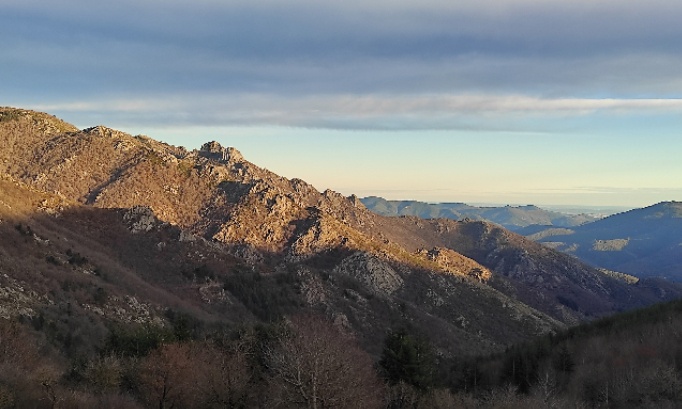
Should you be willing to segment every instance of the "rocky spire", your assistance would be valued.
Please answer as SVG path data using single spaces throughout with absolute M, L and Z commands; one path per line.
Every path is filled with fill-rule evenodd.
M 230 162 L 228 161 L 236 162 L 243 161 L 244 159 L 240 152 L 236 149 L 232 147 L 224 148 L 219 143 L 215 141 L 211 141 L 206 143 L 202 145 L 199 151 L 199 155 L 203 157 L 216 160 L 220 162 Z

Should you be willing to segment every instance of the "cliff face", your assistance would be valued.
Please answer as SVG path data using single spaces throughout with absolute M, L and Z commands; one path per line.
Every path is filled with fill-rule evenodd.
M 257 321 L 303 309 L 319 310 L 360 336 L 374 353 L 388 329 L 410 324 L 431 337 L 444 355 L 499 350 L 510 343 L 584 319 L 680 295 L 678 288 L 666 288 L 665 294 L 618 280 L 514 234 L 482 222 L 427 221 L 411 217 L 389 218 L 370 213 L 355 196 L 345 197 L 332 191 L 320 192 L 300 179 L 286 179 L 248 162 L 238 151 L 211 141 L 192 151 L 100 126 L 80 131 L 45 114 L 3 109 L 0 124 L 0 153 L 5 174 L 3 196 L 14 197 L 24 210 L 22 214 L 2 213 L 10 221 L 1 225 L 14 237 L 19 233 L 9 225 L 31 225 L 45 245 L 29 240 L 21 250 L 35 253 L 34 262 L 55 269 L 69 276 L 81 274 L 68 260 L 67 249 L 93 261 L 89 271 L 108 267 L 107 281 L 97 274 L 78 277 L 87 286 L 107 286 L 115 296 L 94 307 L 85 299 L 73 301 L 87 314 L 101 310 L 100 318 L 117 319 L 109 310 L 132 308 L 120 303 L 140 292 L 150 320 L 174 303 L 180 303 L 206 319 L 234 322 L 246 316 Z M 48 308 L 55 300 L 37 290 L 33 309 Z M 33 268 L 12 256 L 21 273 L 27 283 Z M 56 274 L 45 278 L 47 288 L 62 279 Z M 12 271 L 7 264 L 2 272 Z

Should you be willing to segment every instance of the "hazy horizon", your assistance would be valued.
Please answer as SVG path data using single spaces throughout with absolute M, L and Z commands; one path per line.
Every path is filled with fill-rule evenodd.
M 485 0 L 477 2 L 422 1 L 320 3 L 309 0 L 251 2 L 200 0 L 191 3 L 120 0 L 109 4 L 67 0 L 58 3 L 7 0 L 0 16 L 0 65 L 7 80 L 0 84 L 1 105 L 46 111 L 82 128 L 102 124 L 133 134 L 145 134 L 168 143 L 194 148 L 211 139 L 240 150 L 248 160 L 289 178 L 302 178 L 321 190 L 329 188 L 345 194 L 438 202 L 517 203 L 560 205 L 644 207 L 661 201 L 682 200 L 682 68 L 682 28 L 677 20 L 682 13 L 682 3 L 670 1 L 577 1 Z
M 641 207 L 621 206 L 597 206 L 573 204 L 561 205 L 530 203 L 516 203 L 494 202 L 472 202 L 454 201 L 444 202 L 418 201 L 432 205 L 447 204 L 457 204 L 462 203 L 470 206 L 479 207 L 522 207 L 532 205 L 547 210 L 571 214 L 578 214 L 582 213 L 589 214 L 598 214 L 609 215 L 630 210 L 636 209 Z M 391 199 L 383 198 L 390 201 L 416 201 L 412 199 Z M 369 196 L 360 196 L 361 199 L 372 197 L 382 197 L 371 195 Z

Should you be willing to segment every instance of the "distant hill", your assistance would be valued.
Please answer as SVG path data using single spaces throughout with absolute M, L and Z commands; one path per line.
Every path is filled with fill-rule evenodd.
M 484 220 L 496 223 L 512 231 L 519 231 L 525 228 L 540 226 L 571 227 L 598 220 L 599 217 L 587 214 L 571 214 L 543 209 L 533 205 L 521 206 L 487 207 L 479 207 L 461 203 L 444 203 L 432 204 L 416 201 L 407 201 L 387 200 L 380 197 L 373 196 L 360 199 L 365 206 L 370 210 L 384 216 L 415 216 L 428 219 L 437 218 L 446 218 L 456 220 L 467 218 L 473 220 Z
M 595 222 L 567 229 L 542 229 L 527 236 L 556 249 L 572 254 L 589 263 L 604 268 L 634 275 L 638 277 L 663 277 L 677 281 L 682 281 L 682 202 L 664 202 L 647 207 L 616 214 Z

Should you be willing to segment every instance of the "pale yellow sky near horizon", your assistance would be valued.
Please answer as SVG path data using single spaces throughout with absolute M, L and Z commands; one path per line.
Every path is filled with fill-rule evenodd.
M 147 128 L 142 131 L 155 139 L 196 149 L 205 141 L 216 140 L 225 146 L 232 146 L 240 150 L 247 160 L 288 178 L 301 178 L 320 190 L 331 189 L 347 195 L 369 196 L 373 195 L 395 200 L 417 200 L 429 202 L 461 202 L 470 203 L 643 207 L 663 201 L 682 200 L 682 189 L 677 175 L 682 175 L 679 145 L 664 149 L 650 143 L 649 147 L 618 146 L 616 138 L 606 136 L 599 140 L 593 136 L 560 134 L 556 135 L 541 135 L 534 133 L 494 133 L 442 131 L 349 131 L 275 127 L 191 127 L 187 128 Z

